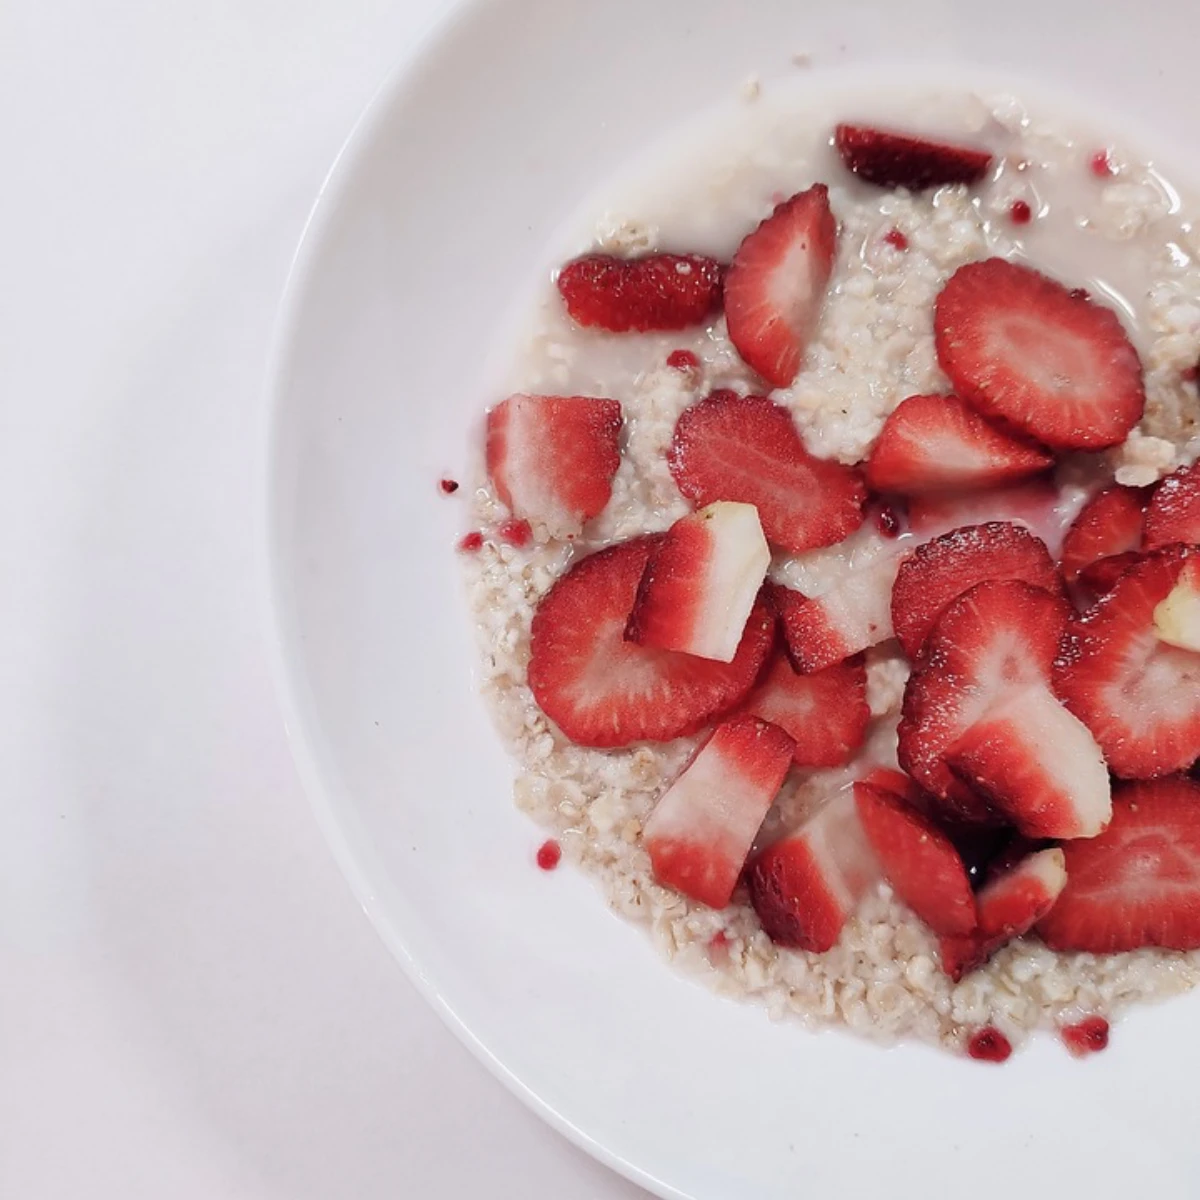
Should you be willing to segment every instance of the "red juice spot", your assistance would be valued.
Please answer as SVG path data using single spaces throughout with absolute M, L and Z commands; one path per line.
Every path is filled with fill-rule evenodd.
M 1181 373 L 1182 381 L 1195 383 L 1200 377 L 1200 365 L 1185 368 Z
M 1111 178 L 1117 173 L 1107 149 L 1094 152 L 1089 161 L 1089 166 L 1092 174 L 1098 178 Z
M 457 481 L 450 478 L 442 478 L 439 483 L 439 487 L 442 493 L 449 495 L 454 493 L 458 490 L 460 485 Z
M 893 228 L 884 235 L 884 241 L 899 251 L 906 251 L 909 247 L 909 241 L 906 235 L 899 229 Z
M 1077 287 L 1070 290 L 1069 294 L 1070 298 L 1086 300 L 1090 299 L 1090 294 L 1087 289 Z
M 497 528 L 497 535 L 500 540 L 515 547 L 522 547 L 528 545 L 532 537 L 532 530 L 528 521 L 516 518 L 506 518 Z
M 875 524 L 881 534 L 888 538 L 894 538 L 899 535 L 901 528 L 900 520 L 894 508 L 886 504 L 882 504 L 875 513 Z
M 967 1046 L 967 1054 L 976 1060 L 1000 1063 L 1008 1059 L 1012 1051 L 1011 1043 L 1001 1032 L 993 1027 L 989 1026 L 976 1032 L 970 1039 Z
M 1110 1027 L 1108 1021 L 1101 1017 L 1093 1016 L 1084 1019 L 1076 1024 L 1064 1027 L 1060 1032 L 1062 1040 L 1073 1056 L 1080 1057 L 1105 1049 L 1108 1044 Z
M 718 966 L 728 962 L 729 954 L 729 938 L 723 930 L 718 930 L 709 940 L 707 946 L 709 961 L 714 965 Z
M 555 870 L 561 859 L 561 847 L 555 839 L 547 839 L 539 848 L 536 855 L 536 861 L 539 868 L 546 871 Z
M 473 553 L 478 551 L 482 548 L 484 540 L 482 534 L 478 531 L 472 531 L 463 536 L 458 543 L 458 549 L 463 552 Z
M 1025 200 L 1018 200 L 1012 203 L 1010 210 L 1010 217 L 1014 224 L 1022 225 L 1029 223 L 1032 218 L 1032 210 L 1030 205 Z
M 699 365 L 699 360 L 693 352 L 685 349 L 677 349 L 672 351 L 666 360 L 668 367 L 682 371 L 690 371 L 696 369 Z

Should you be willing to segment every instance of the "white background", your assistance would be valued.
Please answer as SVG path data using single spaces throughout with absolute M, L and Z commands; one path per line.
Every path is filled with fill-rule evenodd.
M 322 1200 L 326 1197 L 635 1197 L 643 1194 L 593 1163 L 526 1112 L 439 1024 L 386 953 L 331 863 L 292 770 L 263 656 L 254 564 L 263 375 L 277 301 L 310 204 L 350 125 L 386 73 L 450 0 L 4 0 L 0 6 L 0 595 L 0 778 L 0 1195 L 16 1199 Z

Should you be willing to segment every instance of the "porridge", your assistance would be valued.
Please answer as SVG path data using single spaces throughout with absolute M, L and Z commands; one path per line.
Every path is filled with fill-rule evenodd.
M 482 688 L 517 762 L 516 804 L 553 834 L 565 860 L 592 872 L 614 910 L 644 924 L 664 954 L 726 993 L 883 1039 L 913 1036 L 994 1060 L 1038 1027 L 1058 1029 L 1074 1053 L 1099 1048 L 1123 1005 L 1183 991 L 1200 979 L 1200 787 L 1188 773 L 1200 754 L 1200 438 L 1196 383 L 1200 322 L 1200 215 L 1153 169 L 1100 139 L 1033 117 L 1011 98 L 911 97 L 882 124 L 840 125 L 853 100 L 799 106 L 766 90 L 724 129 L 610 198 L 541 295 L 487 429 L 487 475 L 471 493 L 473 529 L 461 542 L 482 651 Z

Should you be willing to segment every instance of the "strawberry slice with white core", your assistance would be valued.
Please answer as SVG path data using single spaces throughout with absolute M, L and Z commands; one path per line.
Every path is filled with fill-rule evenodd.
M 752 904 L 765 932 L 775 944 L 816 952 L 831 950 L 866 890 L 879 880 L 879 865 L 861 826 L 852 789 L 847 787 L 836 794 L 796 832 L 770 845 L 752 860 L 747 874 Z
M 1152 778 L 1189 767 L 1200 755 L 1200 654 L 1162 640 L 1156 621 L 1160 605 L 1167 601 L 1187 569 L 1185 588 L 1190 588 L 1200 550 L 1176 545 L 1156 552 L 1126 571 L 1107 594 L 1069 625 L 1055 670 L 1055 689 L 1064 702 L 1090 729 L 1115 776 L 1130 779 Z
M 1038 932 L 1051 949 L 1106 954 L 1153 946 L 1179 950 L 1200 949 L 1200 785 L 1186 777 L 1172 776 L 1158 780 L 1120 786 L 1115 797 L 1113 819 L 1107 830 L 1096 838 L 1064 844 L 1067 884 L 1051 910 L 1038 924 Z
M 976 584 L 986 580 L 1017 579 L 1059 594 L 1063 585 L 1046 546 L 1025 528 L 1003 522 L 960 528 L 921 545 L 900 565 L 892 592 L 891 609 L 893 628 L 909 658 L 915 658 L 939 615 L 951 601 Z
M 1066 534 L 1062 550 L 1062 570 L 1067 582 L 1074 582 L 1086 569 L 1107 558 L 1138 551 L 1141 547 L 1143 537 L 1145 498 L 1142 490 L 1114 485 L 1099 492 L 1086 503 Z
M 861 780 L 853 786 L 862 827 L 880 863 L 882 872 L 901 900 L 923 921 L 940 934 L 965 935 L 975 928 L 976 920 L 975 902 L 965 865 L 951 841 L 927 818 L 891 791 Z
M 578 561 L 542 599 L 533 617 L 528 681 L 536 702 L 568 739 L 585 746 L 618 747 L 641 741 L 664 741 L 700 730 L 715 716 L 741 703 L 753 686 L 775 638 L 775 618 L 765 602 L 755 603 L 734 660 L 727 664 L 675 652 L 643 647 L 626 640 L 623 634 L 647 563 L 662 535 L 644 537 L 612 546 Z
M 625 637 L 644 646 L 673 650 L 723 662 L 733 661 L 770 561 L 770 552 L 756 511 L 752 505 L 718 501 L 675 522 L 648 559 Z
M 871 451 L 864 473 L 869 485 L 877 491 L 910 494 L 998 487 L 1050 469 L 1054 460 L 1048 452 L 993 425 L 958 397 L 951 395 L 918 395 L 907 398 L 889 415 Z
M 996 257 L 961 267 L 944 287 L 935 304 L 935 338 L 939 362 L 957 394 L 981 411 L 1055 450 L 1098 450 L 1121 443 L 1142 416 L 1145 402 L 1141 363 L 1116 314 L 1077 289 L 1073 291 L 1034 270 Z
M 1200 462 L 1188 467 L 1182 468 L 1166 478 L 1157 486 L 1147 507 L 1145 518 L 1145 548 L 1150 550 L 1177 543 L 1200 544 Z
M 845 765 L 863 744 L 870 713 L 868 705 L 866 667 L 861 661 L 838 664 L 810 674 L 798 674 L 785 655 L 779 653 L 741 710 L 782 728 L 794 740 L 793 763 L 798 767 L 829 768 Z
M 1162 642 L 1187 650 L 1200 653 L 1200 560 L 1190 559 L 1185 562 L 1171 591 L 1154 609 L 1154 627 L 1156 635 Z
M 794 381 L 821 313 L 837 247 L 837 223 L 830 208 L 826 186 L 818 184 L 778 204 L 771 215 L 743 240 L 725 276 L 724 301 L 729 337 L 745 362 L 774 387 L 787 387 Z
M 1058 701 L 1047 684 L 1041 681 L 1002 700 L 949 747 L 944 757 L 952 770 L 1005 814 L 1022 834 L 1032 838 L 1088 838 L 1102 832 L 1111 817 L 1111 789 L 1104 757 L 1087 727 Z
M 978 924 L 975 930 L 964 936 L 942 937 L 940 946 L 943 969 L 956 982 L 968 972 L 983 964 L 1004 945 L 1028 932 L 1052 910 L 1067 883 L 1066 859 L 1062 848 L 1052 847 L 1028 855 L 989 881 L 976 896 Z
M 542 524 L 554 538 L 578 535 L 585 521 L 599 514 L 611 498 L 612 480 L 620 464 L 619 438 L 622 422 L 622 408 L 616 400 L 573 396 L 543 396 L 514 394 L 487 414 L 486 466 L 499 497 L 515 516 Z
M 643 838 L 657 881 L 715 909 L 727 906 L 756 834 L 785 777 L 792 760 L 793 741 L 779 728 L 749 716 L 736 716 L 721 724 L 681 775 L 662 796 L 644 827 Z
M 907 683 L 898 733 L 898 762 L 903 769 L 962 819 L 985 823 L 1008 823 L 983 797 L 956 778 L 944 759 L 947 751 L 969 728 L 1014 694 L 1036 684 L 1048 682 L 1070 610 L 1065 599 L 1020 580 L 981 582 L 951 603 L 940 616 Z

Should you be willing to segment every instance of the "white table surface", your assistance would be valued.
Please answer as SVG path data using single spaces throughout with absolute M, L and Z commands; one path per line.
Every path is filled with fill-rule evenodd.
M 636 1197 L 644 1194 L 595 1164 L 528 1113 L 442 1028 L 377 940 L 325 850 L 291 765 L 261 647 L 252 516 L 260 495 L 259 428 L 264 368 L 277 301 L 311 201 L 344 135 L 378 83 L 451 0 L 3 0 L 0 9 L 0 516 L 4 550 L 0 641 L 0 1196 L 16 1199 L 310 1200 L 415 1197 Z

